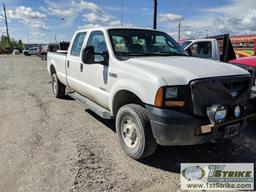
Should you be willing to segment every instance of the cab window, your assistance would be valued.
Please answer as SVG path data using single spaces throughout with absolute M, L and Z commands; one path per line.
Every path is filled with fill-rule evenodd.
M 203 58 L 211 58 L 212 56 L 212 49 L 211 42 L 197 42 L 193 44 L 188 48 L 188 50 L 187 51 L 190 56 L 198 57 Z
M 104 61 L 104 59 L 103 55 L 107 52 L 107 48 L 105 38 L 103 32 L 99 31 L 95 31 L 91 33 L 87 44 L 87 48 L 89 46 L 93 46 L 94 48 L 95 54 L 94 59 L 96 63 L 98 63 Z
M 82 32 L 80 33 L 78 33 L 75 38 L 72 46 L 71 52 L 70 54 L 74 56 L 79 56 L 81 51 L 84 40 L 86 33 Z
M 95 51 L 95 53 L 100 54 L 102 54 L 107 51 L 107 48 L 103 32 L 99 31 L 95 31 L 93 32 L 92 32 L 89 38 L 87 45 L 87 47 L 89 46 L 93 46 Z

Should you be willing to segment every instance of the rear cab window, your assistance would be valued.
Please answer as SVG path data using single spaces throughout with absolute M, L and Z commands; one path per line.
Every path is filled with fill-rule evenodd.
M 81 32 L 77 33 L 77 34 L 73 42 L 72 48 L 70 54 L 70 55 L 75 56 L 80 56 L 81 51 L 83 44 L 86 34 L 86 32 Z

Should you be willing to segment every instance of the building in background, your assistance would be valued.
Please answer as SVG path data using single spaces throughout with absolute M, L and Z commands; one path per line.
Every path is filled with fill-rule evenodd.
M 244 57 L 255 56 L 256 54 L 256 35 L 240 35 L 238 36 L 231 36 L 230 38 L 232 43 L 235 50 L 236 55 L 239 57 Z

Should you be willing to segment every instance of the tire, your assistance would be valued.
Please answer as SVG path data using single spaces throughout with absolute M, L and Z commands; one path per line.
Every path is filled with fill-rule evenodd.
M 64 98 L 65 94 L 66 87 L 60 82 L 55 72 L 54 74 L 53 72 L 52 77 L 52 88 L 53 94 L 54 94 L 56 98 Z
M 24 55 L 27 56 L 28 56 L 28 53 L 25 52 Z
M 151 155 L 155 152 L 157 145 L 152 133 L 150 122 L 147 111 L 144 107 L 136 104 L 129 104 L 120 108 L 117 114 L 116 121 L 116 130 L 118 137 L 119 142 L 122 148 L 128 156 L 134 159 L 138 160 L 146 157 Z

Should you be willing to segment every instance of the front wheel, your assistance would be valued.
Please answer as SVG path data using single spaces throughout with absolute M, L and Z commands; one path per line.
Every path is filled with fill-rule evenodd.
M 157 144 L 153 136 L 147 111 L 144 107 L 136 104 L 129 104 L 120 108 L 117 114 L 116 121 L 116 127 L 118 138 L 122 148 L 131 158 L 136 159 L 141 159 L 145 157 L 150 156 L 156 150 Z
M 54 94 L 56 98 L 63 98 L 65 95 L 65 89 L 66 89 L 65 85 L 62 84 L 59 80 L 55 72 L 54 74 L 53 72 L 52 77 L 52 86 L 53 94 Z

